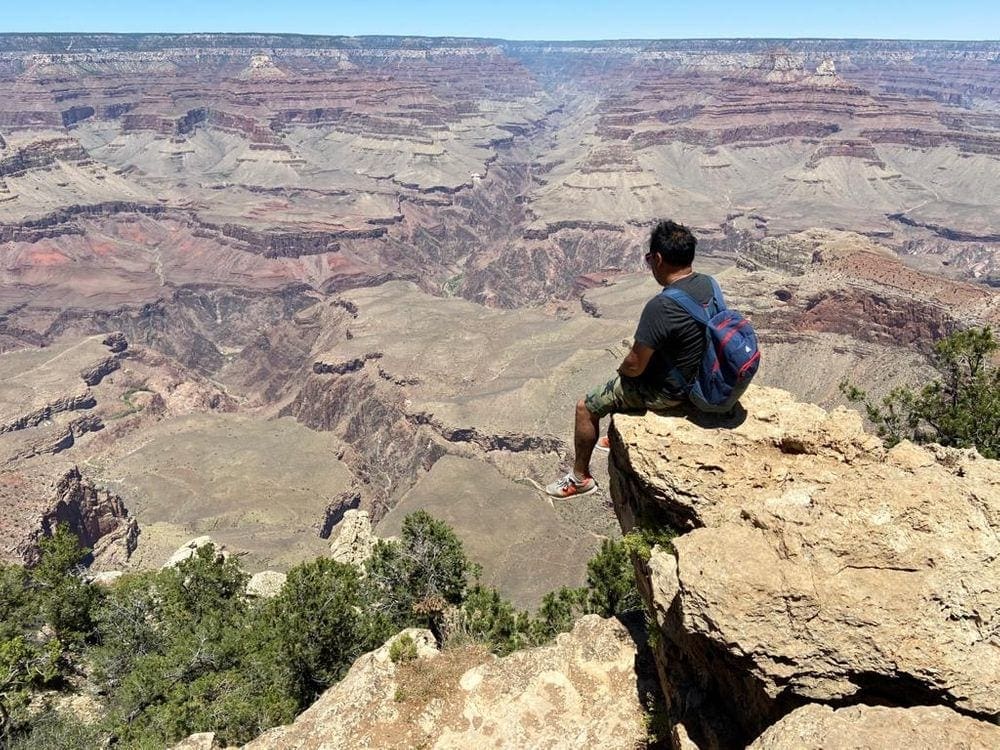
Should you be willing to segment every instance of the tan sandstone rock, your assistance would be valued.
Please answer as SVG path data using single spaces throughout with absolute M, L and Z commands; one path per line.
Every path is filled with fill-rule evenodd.
M 262 571 L 252 575 L 247 583 L 246 592 L 248 596 L 252 596 L 264 598 L 271 598 L 278 595 L 283 587 L 287 578 L 285 573 L 273 571 Z
M 656 548 L 640 581 L 664 635 L 660 648 L 661 674 L 675 717 L 718 710 L 713 724 L 731 726 L 730 734 L 717 735 L 703 724 L 699 744 L 725 745 L 748 740 L 799 701 L 889 701 L 904 705 L 940 703 L 982 718 L 1000 716 L 1000 464 L 970 452 L 903 444 L 891 450 L 862 430 L 860 416 L 843 408 L 831 412 L 796 402 L 782 391 L 753 387 L 744 398 L 746 420 L 697 424 L 683 417 L 616 417 L 612 435 L 612 493 L 623 525 L 669 523 L 688 532 L 674 540 L 675 553 Z
M 637 649 L 622 623 L 590 615 L 579 620 L 571 633 L 561 634 L 553 645 L 518 652 L 498 660 L 478 647 L 436 651 L 429 631 L 405 631 L 418 645 L 417 659 L 394 664 L 389 655 L 393 638 L 381 648 L 360 658 L 342 681 L 329 690 L 291 725 L 273 729 L 243 747 L 247 750 L 276 750 L 283 747 L 304 750 L 346 750 L 356 748 L 544 748 L 574 750 L 581 748 L 637 748 L 647 737 L 633 669 Z
M 374 548 L 377 538 L 373 532 L 370 517 L 367 511 L 353 509 L 345 512 L 343 518 L 337 527 L 337 534 L 330 546 L 330 556 L 336 561 L 361 567 L 371 554 Z
M 222 747 L 216 742 L 215 732 L 204 732 L 190 735 L 188 738 L 173 746 L 170 750 L 218 750 Z
M 187 542 L 177 549 L 165 563 L 161 566 L 161 570 L 163 570 L 174 567 L 191 557 L 201 548 L 210 544 L 214 546 L 216 551 L 217 555 L 223 558 L 228 557 L 228 553 L 222 545 L 217 544 L 208 536 L 202 536 L 193 539 Z
M 835 710 L 829 706 L 810 704 L 794 711 L 769 729 L 749 746 L 749 750 L 797 750 L 801 748 L 822 748 L 826 750 L 864 750 L 868 748 L 904 748 L 908 750 L 939 750 L 943 748 L 961 748 L 965 750 L 990 750 L 1000 747 L 1000 726 L 968 717 L 942 706 L 921 706 L 909 708 L 897 708 L 858 705 Z
M 105 588 L 112 588 L 124 575 L 124 571 L 104 571 L 92 575 L 88 577 L 89 582 L 94 585 Z

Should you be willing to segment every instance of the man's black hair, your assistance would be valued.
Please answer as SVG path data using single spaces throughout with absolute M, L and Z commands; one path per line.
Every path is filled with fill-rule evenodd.
M 649 252 L 653 254 L 659 254 L 666 264 L 673 267 L 683 268 L 691 265 L 695 255 L 696 239 L 687 227 L 669 220 L 659 221 L 652 231 L 650 239 Z

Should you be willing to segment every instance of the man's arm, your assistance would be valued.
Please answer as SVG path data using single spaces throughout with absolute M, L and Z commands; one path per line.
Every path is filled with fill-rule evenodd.
M 618 374 L 629 377 L 636 377 L 642 374 L 646 368 L 655 349 L 636 341 L 622 362 L 618 369 Z

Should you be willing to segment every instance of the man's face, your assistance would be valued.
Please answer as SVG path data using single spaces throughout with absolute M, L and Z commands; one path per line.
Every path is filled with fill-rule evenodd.
M 665 284 L 665 279 L 669 270 L 666 266 L 661 255 L 650 251 L 645 254 L 645 261 L 653 276 L 656 281 L 661 284 Z
M 645 254 L 645 261 L 647 266 L 651 271 L 654 277 L 659 281 L 659 277 L 658 273 L 660 268 L 662 265 L 662 256 L 661 256 L 651 251 Z

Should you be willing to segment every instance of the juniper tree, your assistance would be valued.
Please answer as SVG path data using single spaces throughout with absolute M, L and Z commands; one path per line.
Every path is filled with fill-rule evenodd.
M 896 388 L 879 401 L 873 401 L 865 391 L 845 381 L 840 384 L 841 391 L 853 402 L 862 404 L 870 421 L 890 446 L 905 438 L 919 443 L 936 442 L 946 446 L 965 448 L 974 447 L 986 458 L 1000 458 L 1000 368 L 992 363 L 1000 344 L 989 327 L 962 330 L 935 344 L 932 362 L 940 376 L 917 391 L 903 387 Z

